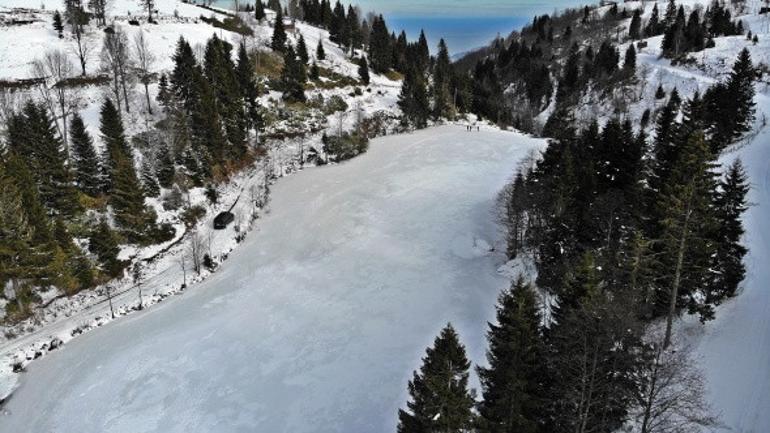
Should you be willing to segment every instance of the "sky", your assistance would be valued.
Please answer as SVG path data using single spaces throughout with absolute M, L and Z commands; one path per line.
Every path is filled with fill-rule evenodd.
M 361 6 L 364 11 L 373 10 L 385 14 L 393 16 L 442 16 L 465 17 L 469 16 L 480 17 L 528 17 L 536 13 L 541 13 L 551 12 L 555 9 L 584 4 L 587 0 L 552 0 L 548 2 L 529 0 L 360 0 L 352 2 Z

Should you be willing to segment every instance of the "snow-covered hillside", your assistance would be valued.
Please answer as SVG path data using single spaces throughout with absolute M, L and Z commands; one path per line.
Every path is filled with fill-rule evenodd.
M 471 133 L 459 124 L 375 140 L 367 154 L 335 167 L 310 169 L 277 182 L 270 212 L 259 224 L 259 228 L 218 272 L 183 297 L 89 333 L 31 365 L 18 390 L 5 406 L 7 416 L 0 419 L 0 431 L 203 432 L 219 431 L 312 432 L 393 432 L 396 410 L 404 398 L 404 386 L 423 349 L 447 320 L 456 325 L 475 361 L 483 361 L 485 323 L 494 315 L 491 307 L 507 280 L 496 272 L 504 248 L 493 216 L 494 198 L 520 160 L 545 142 L 518 134 L 487 129 Z
M 304 131 L 295 139 L 266 139 L 267 158 L 246 169 L 218 187 L 219 204 L 210 206 L 202 187 L 189 190 L 190 205 L 203 205 L 207 213 L 193 230 L 210 247 L 213 257 L 223 260 L 237 245 L 235 238 L 255 226 L 253 220 L 265 211 L 254 204 L 264 200 L 264 187 L 275 179 L 301 168 L 300 156 L 306 156 L 311 148 L 322 149 L 321 130 L 310 133 Z M 130 0 L 109 1 L 108 23 L 126 32 L 129 42 L 139 32 L 143 32 L 155 59 L 150 72 L 167 74 L 173 66 L 172 57 L 178 38 L 183 37 L 200 53 L 206 40 L 215 35 L 236 45 L 243 41 L 250 50 L 268 53 L 274 13 L 268 11 L 268 19 L 259 23 L 246 13 L 241 15 L 255 33 L 248 37 L 211 26 L 199 18 L 223 15 L 211 10 L 174 0 L 156 0 L 155 24 L 146 23 L 146 12 L 138 1 Z M 13 365 L 23 365 L 45 354 L 50 347 L 69 340 L 85 331 L 102 325 L 110 320 L 105 286 L 66 297 L 54 289 L 44 294 L 45 307 L 36 310 L 31 318 L 2 328 L 0 341 L 0 401 L 16 387 L 18 375 L 12 373 Z M 57 1 L 39 3 L 26 0 L 0 0 L 0 81 L 11 82 L 33 78 L 32 63 L 54 49 L 66 53 L 73 64 L 78 64 L 74 38 L 67 33 L 60 39 L 53 27 L 53 11 L 64 7 Z M 177 213 L 164 210 L 159 199 L 148 199 L 162 221 L 173 223 L 177 231 L 176 237 L 167 243 L 138 249 L 131 246 L 124 247 L 120 257 L 138 260 L 153 259 L 145 266 L 144 304 L 152 304 L 180 291 L 184 279 L 179 258 L 188 253 L 192 230 L 185 228 Z M 345 99 L 348 109 L 321 116 L 321 127 L 332 133 L 352 127 L 358 117 L 380 112 L 390 117 L 397 115 L 396 101 L 401 83 L 372 73 L 371 85 L 359 87 L 363 92 L 356 94 L 352 85 L 308 90 L 308 98 L 336 96 Z M 296 43 L 301 33 L 311 50 L 323 39 L 326 57 L 317 64 L 336 74 L 357 79 L 358 69 L 339 48 L 328 41 L 328 31 L 297 22 L 297 32 L 289 32 L 290 42 Z M 154 115 L 147 112 L 142 85 L 135 82 L 133 92 L 129 93 L 132 109 L 130 113 L 123 113 L 126 131 L 130 136 L 145 131 L 149 125 L 161 119 L 162 114 L 155 100 L 157 83 L 150 84 Z M 79 89 L 77 106 L 99 150 L 102 146 L 98 128 L 100 104 L 112 94 L 106 85 L 89 85 Z M 129 314 L 136 306 L 139 292 L 129 277 L 109 282 L 115 296 L 113 303 L 118 315 Z M 100 72 L 103 30 L 90 25 L 85 37 L 90 46 L 86 69 L 90 77 Z M 236 224 L 223 232 L 211 230 L 214 215 L 235 205 Z M 27 98 L 40 98 L 37 88 L 33 87 L 12 94 L 4 94 L 3 105 L 5 109 L 17 108 Z M 280 93 L 273 91 L 260 97 L 260 103 L 271 113 L 282 108 Z M 277 135 L 298 126 L 279 120 L 265 130 L 266 136 Z M 187 268 L 187 285 L 204 277 L 192 276 Z M 142 25 L 130 25 L 131 19 L 138 19 Z M 6 299 L 0 299 L 0 310 L 4 310 Z

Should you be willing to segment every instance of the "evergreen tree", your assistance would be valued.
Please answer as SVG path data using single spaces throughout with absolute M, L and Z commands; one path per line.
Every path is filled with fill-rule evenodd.
M 391 38 L 384 19 L 381 15 L 373 19 L 369 45 L 369 59 L 372 70 L 381 74 L 386 72 L 390 69 L 392 60 Z
M 481 383 L 483 399 L 479 405 L 480 421 L 480 430 L 488 433 L 536 432 L 542 415 L 541 406 L 542 391 L 539 377 L 543 372 L 542 365 L 544 354 L 540 333 L 541 319 L 533 288 L 519 277 L 510 290 L 504 291 L 498 299 L 496 324 L 488 323 L 487 339 L 489 344 L 487 355 L 488 368 L 479 367 L 477 371 Z
M 239 76 L 231 55 L 232 45 L 214 35 L 207 43 L 204 58 L 204 70 L 208 82 L 216 100 L 214 109 L 218 114 L 225 133 L 225 137 L 229 145 L 212 153 L 216 163 L 222 163 L 225 159 L 237 160 L 245 154 L 246 150 L 247 128 L 250 122 L 248 116 L 248 109 L 244 99 Z
M 59 39 L 63 39 L 63 32 L 64 28 L 61 15 L 59 11 L 57 9 L 54 13 L 53 18 L 53 27 L 56 32 L 57 32 Z
M 744 48 L 740 53 L 734 65 L 731 73 L 726 83 L 720 83 L 709 89 L 704 98 L 708 107 L 706 111 L 706 120 L 710 127 L 710 131 L 713 151 L 718 152 L 736 141 L 751 129 L 755 117 L 754 84 L 756 73 L 748 50 Z
M 66 162 L 68 157 L 66 153 L 61 139 L 58 135 L 52 120 L 44 106 L 30 101 L 24 105 L 22 112 L 11 116 L 7 126 L 8 148 L 14 151 L 25 160 L 29 167 L 43 204 L 51 213 L 60 215 L 66 218 L 71 218 L 81 211 L 74 186 L 72 175 Z
M 629 26 L 629 36 L 632 40 L 636 40 L 641 38 L 641 9 L 635 9 Z
M 86 129 L 82 119 L 76 111 L 72 116 L 70 128 L 70 140 L 75 171 L 75 176 L 77 184 L 81 191 L 92 196 L 98 196 L 103 190 L 99 159 L 96 153 L 91 136 Z
M 158 197 L 160 194 L 160 188 L 155 173 L 155 169 L 148 159 L 146 158 L 142 161 L 141 176 L 142 191 L 146 197 Z
M 438 46 L 438 52 L 433 70 L 433 114 L 434 118 L 449 117 L 451 114 L 451 96 L 449 93 L 449 79 L 451 66 L 447 47 L 443 39 L 441 39 Z
M 267 5 L 268 9 L 272 10 L 277 13 L 281 13 L 282 11 L 280 0 L 268 0 Z
M 323 47 L 323 43 L 322 39 L 319 38 L 319 40 L 316 51 L 316 60 L 319 61 L 325 60 L 325 51 Z
M 203 74 L 198 73 L 195 77 L 195 92 L 198 96 L 192 108 L 190 116 L 190 137 L 191 145 L 197 159 L 196 168 L 198 178 L 210 177 L 214 164 L 221 164 L 224 160 L 227 140 L 223 132 L 222 118 L 220 117 L 215 90 Z
M 114 172 L 119 159 L 133 160 L 133 154 L 126 140 L 124 129 L 120 115 L 117 109 L 110 99 L 105 99 L 100 110 L 100 131 L 103 142 L 105 146 L 104 153 L 102 160 L 102 168 L 103 184 L 107 193 L 111 193 L 114 185 Z
M 402 123 L 410 124 L 417 128 L 426 128 L 430 110 L 425 82 L 421 74 L 415 71 L 414 68 L 409 68 L 404 79 L 399 97 L 398 104 L 403 114 Z
M 101 219 L 91 231 L 89 237 L 89 243 L 88 247 L 89 251 L 96 256 L 99 262 L 101 270 L 111 277 L 118 277 L 126 265 L 117 258 L 120 251 L 119 244 L 117 237 L 105 219 Z
M 730 166 L 721 184 L 720 190 L 715 201 L 716 215 L 718 229 L 715 232 L 715 239 L 716 249 L 713 266 L 715 277 L 707 302 L 719 302 L 722 298 L 734 296 L 739 285 L 745 275 L 745 267 L 743 263 L 743 259 L 748 249 L 741 244 L 741 239 L 745 231 L 742 225 L 741 217 L 747 208 L 746 198 L 749 188 L 747 177 L 740 160 L 736 159 Z
M 470 363 L 467 359 L 465 349 L 451 325 L 447 325 L 435 340 L 433 347 L 428 348 L 419 372 L 415 371 L 412 379 L 408 385 L 410 400 L 407 404 L 408 410 L 399 410 L 399 422 L 397 430 L 400 433 L 436 432 L 459 433 L 471 430 L 473 417 L 472 409 L 474 402 L 473 394 L 468 388 L 468 380 Z
M 140 242 L 146 240 L 146 235 L 154 228 L 156 216 L 152 210 L 145 206 L 143 188 L 137 177 L 133 161 L 122 155 L 116 161 L 113 170 L 113 186 L 109 202 L 113 210 L 115 222 L 130 242 Z
M 195 76 L 200 73 L 192 48 L 186 40 L 180 36 L 173 56 L 174 66 L 170 81 L 174 96 L 182 103 L 188 115 L 192 107 L 195 103 L 197 96 L 195 93 Z
M 302 66 L 297 59 L 293 48 L 290 44 L 286 49 L 284 55 L 284 67 L 281 74 L 281 84 L 283 92 L 283 100 L 290 102 L 306 101 L 303 84 L 305 79 Z
M 159 104 L 166 110 L 170 109 L 171 99 L 171 92 L 169 86 L 167 77 L 165 73 L 161 73 L 159 80 L 158 89 L 158 93 L 156 99 Z
M 366 57 L 361 56 L 358 61 L 358 71 L 359 77 L 361 81 L 364 85 L 369 85 L 370 81 L 369 68 L 368 63 Z
M 636 66 L 636 51 L 633 44 L 629 44 L 628 49 L 626 50 L 623 67 L 624 70 L 627 74 L 632 75 L 634 74 Z
M 256 0 L 254 12 L 254 15 L 256 20 L 261 22 L 266 16 L 265 12 L 264 5 L 261 0 Z
M 427 38 L 423 29 L 421 29 L 420 35 L 418 39 L 417 46 L 417 61 L 421 71 L 427 71 L 430 63 L 430 52 L 427 40 Z
M 156 159 L 156 170 L 155 174 L 159 185 L 164 188 L 171 188 L 174 182 L 175 170 L 174 163 L 167 145 L 165 143 L 161 143 L 158 148 Z
M 239 45 L 236 73 L 242 97 L 245 103 L 244 110 L 244 114 L 247 121 L 247 127 L 258 129 L 260 124 L 259 105 L 257 100 L 259 93 L 254 79 L 255 75 L 255 68 L 246 50 L 245 43 Z
M 6 161 L 0 160 L 0 264 L 0 282 L 9 283 L 10 288 L 14 290 L 17 303 L 17 310 L 21 312 L 25 307 L 24 299 L 25 289 L 19 280 L 30 278 L 34 268 L 31 255 L 33 248 L 32 238 L 33 228 L 29 225 L 22 197 L 16 186 L 15 179 L 6 171 Z
M 306 65 L 309 60 L 309 56 L 304 38 L 304 37 L 301 33 L 297 45 L 297 55 L 302 63 Z
M 651 14 L 646 27 L 645 28 L 645 36 L 650 37 L 658 35 L 661 33 L 661 26 L 659 20 L 659 13 L 657 5 L 657 1 L 653 6 Z
M 271 43 L 271 48 L 276 52 L 283 53 L 286 48 L 287 36 L 285 32 L 283 21 L 283 15 L 279 7 L 278 12 L 277 10 L 276 15 L 273 32 Z

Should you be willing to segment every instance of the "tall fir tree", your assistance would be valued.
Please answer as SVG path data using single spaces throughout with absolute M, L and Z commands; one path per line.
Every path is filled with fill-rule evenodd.
M 301 33 L 298 40 L 297 45 L 296 53 L 302 63 L 306 65 L 309 60 L 309 56 L 306 45 L 304 37 Z
M 67 163 L 68 156 L 51 118 L 44 105 L 31 102 L 25 104 L 21 112 L 12 116 L 7 125 L 8 147 L 24 159 L 30 168 L 42 202 L 50 213 L 60 215 L 65 218 L 72 218 L 81 211 L 71 172 Z
M 316 50 L 316 60 L 319 61 L 325 60 L 326 57 L 325 52 L 323 45 L 323 41 L 320 37 L 318 43 Z
M 402 112 L 402 122 L 406 124 L 410 124 L 419 129 L 427 126 L 427 122 L 430 115 L 430 108 L 424 76 L 413 68 L 409 68 L 406 73 L 399 96 L 398 105 Z
M 487 360 L 489 367 L 478 367 L 477 372 L 481 383 L 483 400 L 479 404 L 479 430 L 483 432 L 496 433 L 537 433 L 541 417 L 542 397 L 541 383 L 543 371 L 542 364 L 545 353 L 540 333 L 541 316 L 533 288 L 519 277 L 510 289 L 503 292 L 498 299 L 495 325 L 489 322 Z
M 133 153 L 126 140 L 125 133 L 120 114 L 115 106 L 110 99 L 105 99 L 100 110 L 100 131 L 102 140 L 104 144 L 104 155 L 102 159 L 102 183 L 106 193 L 111 193 L 114 185 L 114 172 L 117 165 L 117 161 L 122 158 L 130 160 L 133 160 Z
M 244 110 L 248 128 L 259 129 L 261 121 L 259 113 L 259 105 L 257 101 L 259 94 L 255 80 L 255 68 L 246 50 L 245 43 L 239 45 L 236 73 L 243 99 L 245 103 Z
M 281 84 L 283 92 L 283 99 L 290 102 L 305 101 L 304 81 L 302 65 L 298 60 L 293 48 L 290 44 L 286 49 L 284 55 L 284 67 L 281 74 Z
M 287 36 L 284 27 L 283 19 L 283 15 L 280 9 L 276 13 L 274 27 L 271 42 L 271 48 L 276 52 L 282 53 L 286 50 Z
M 391 43 L 391 38 L 384 19 L 381 15 L 373 19 L 369 44 L 369 59 L 372 70 L 381 74 L 387 72 L 391 67 L 392 58 Z
M 256 0 L 254 12 L 255 19 L 259 21 L 261 21 L 266 18 L 265 11 L 265 7 L 261 0 Z
M 736 159 L 728 168 L 720 186 L 715 202 L 717 225 L 714 242 L 716 246 L 713 268 L 715 277 L 709 295 L 709 300 L 718 303 L 724 298 L 734 296 L 740 283 L 744 278 L 746 272 L 743 260 L 748 250 L 740 243 L 745 232 L 742 223 L 741 218 L 747 207 L 746 198 L 749 188 L 747 176 L 740 160 Z
M 130 242 L 142 242 L 147 241 L 147 235 L 154 229 L 156 214 L 143 203 L 145 198 L 142 186 L 137 176 L 133 161 L 122 155 L 115 162 L 115 166 L 113 170 L 113 188 L 111 192 L 109 202 L 113 211 L 115 222 Z
M 433 70 L 433 117 L 437 119 L 444 117 L 449 117 L 451 114 L 451 96 L 449 92 L 449 82 L 451 71 L 451 66 L 447 47 L 445 42 L 442 38 L 438 45 L 438 52 Z
M 458 433 L 468 431 L 472 428 L 474 399 L 472 393 L 468 388 L 468 383 L 470 363 L 466 356 L 464 347 L 460 342 L 457 334 L 451 325 L 447 325 L 436 339 L 432 347 L 428 348 L 419 372 L 415 371 L 413 378 L 408 385 L 410 399 L 407 403 L 407 410 L 399 410 L 398 433 L 419 433 L 433 431 L 437 432 Z
M 72 114 L 70 129 L 70 140 L 75 171 L 75 179 L 80 190 L 89 195 L 94 196 L 100 195 L 103 191 L 100 162 L 93 144 L 93 140 L 87 130 L 79 113 L 76 112 Z

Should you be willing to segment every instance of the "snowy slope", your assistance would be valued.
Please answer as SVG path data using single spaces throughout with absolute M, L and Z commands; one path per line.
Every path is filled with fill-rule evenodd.
M 5 406 L 8 415 L 0 420 L 0 432 L 212 432 L 256 431 L 273 432 L 385 432 L 394 430 L 397 407 L 403 403 L 409 373 L 444 322 L 455 323 L 474 361 L 483 361 L 485 322 L 492 317 L 495 298 L 508 281 L 495 270 L 503 256 L 488 247 L 503 245 L 491 214 L 495 197 L 519 159 L 544 143 L 512 132 L 487 131 L 468 133 L 463 126 L 453 125 L 375 140 L 370 152 L 343 165 L 307 170 L 276 183 L 271 213 L 261 221 L 258 233 L 248 239 L 219 272 L 183 297 L 89 333 L 31 365 L 18 390 Z

